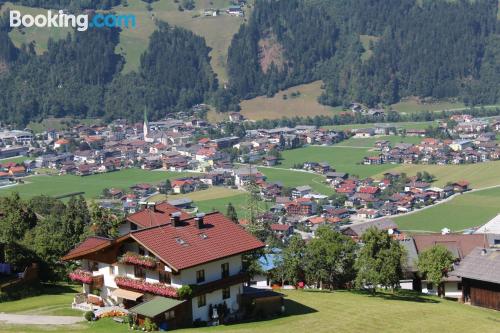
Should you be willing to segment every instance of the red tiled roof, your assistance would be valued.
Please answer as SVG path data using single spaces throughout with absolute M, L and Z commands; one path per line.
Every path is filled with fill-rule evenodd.
M 196 228 L 194 222 L 194 218 L 183 220 L 180 227 L 174 227 L 170 224 L 162 225 L 154 228 L 150 228 L 133 232 L 129 235 L 134 239 L 175 269 L 180 270 L 217 260 L 230 256 L 262 248 L 266 245 L 261 242 L 243 229 L 242 227 L 235 224 L 221 213 L 215 213 L 207 214 L 204 218 L 205 227 L 201 229 Z M 181 244 L 181 239 L 184 244 Z
M 379 189 L 378 187 L 366 186 L 367 187 L 362 187 L 359 189 L 359 193 L 372 194 L 378 193 Z
M 95 236 L 91 236 L 79 244 L 63 257 L 63 259 L 68 257 L 72 257 L 76 255 L 83 254 L 86 252 L 91 251 L 97 248 L 102 246 L 106 246 L 111 244 L 112 240 L 107 238 Z
M 271 230 L 276 231 L 286 231 L 290 229 L 291 227 L 291 225 L 285 224 L 271 224 Z
M 156 205 L 154 209 L 152 208 L 145 209 L 139 212 L 132 214 L 127 217 L 127 220 L 138 225 L 139 226 L 145 228 L 156 226 L 168 223 L 170 223 L 170 214 L 176 212 L 181 212 L 181 219 L 187 219 L 191 216 L 176 207 L 167 203 L 168 202 L 164 202 Z

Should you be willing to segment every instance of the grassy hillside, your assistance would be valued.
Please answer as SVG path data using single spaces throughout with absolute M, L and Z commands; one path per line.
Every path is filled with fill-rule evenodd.
M 320 292 L 294 291 L 283 291 L 285 298 L 285 315 L 277 318 L 247 323 L 215 327 L 179 330 L 184 333 L 225 332 L 265 332 L 269 333 L 282 332 L 338 332 L 349 333 L 360 332 L 373 333 L 377 332 L 393 333 L 406 332 L 411 333 L 422 332 L 441 333 L 474 332 L 491 333 L 498 332 L 499 312 L 460 304 L 453 301 L 443 300 L 436 297 L 422 296 L 411 293 L 380 293 L 375 296 L 353 291 Z M 0 325 L 0 332 L 11 332 L 22 333 L 48 331 L 56 333 L 61 332 L 128 332 L 126 325 L 115 323 L 110 319 L 103 319 L 93 323 L 83 322 L 79 325 L 43 327 L 32 325 Z M 33 298 L 20 301 L 27 306 Z M 11 306 L 8 302 L 0 305 L 0 309 Z M 50 305 L 52 301 L 48 300 L 46 305 Z M 68 299 L 68 307 L 72 300 Z
M 47 50 L 47 43 L 49 38 L 56 40 L 61 39 L 66 37 L 68 33 L 72 33 L 72 29 L 68 28 L 59 28 L 55 29 L 41 28 L 34 26 L 33 27 L 20 29 L 18 28 L 12 30 L 9 34 L 15 46 L 18 47 L 23 43 L 27 44 L 34 42 L 36 52 L 40 54 Z M 4 13 L 8 9 L 17 10 L 24 14 L 36 15 L 41 14 L 46 14 L 48 10 L 41 8 L 35 8 L 17 5 L 7 2 L 1 8 L 0 13 Z
M 500 213 L 500 208 L 499 204 L 500 196 L 500 188 L 495 188 L 461 195 L 445 203 L 422 211 L 414 214 L 396 218 L 395 220 L 401 229 L 415 231 L 432 231 L 437 232 L 446 227 L 455 232 L 469 228 L 482 225 Z
M 171 0 L 160 0 L 152 3 L 152 11 L 147 11 L 147 2 L 140 0 L 127 0 L 124 5 L 114 7 L 110 11 L 120 14 L 132 14 L 136 16 L 137 24 L 137 29 L 126 28 L 122 30 L 116 52 L 124 55 L 126 62 L 123 72 L 129 72 L 138 68 L 141 54 L 147 49 L 149 37 L 155 28 L 155 19 L 165 21 L 170 24 L 182 27 L 204 37 L 208 46 L 212 48 L 210 55 L 212 66 L 222 82 L 227 82 L 226 63 L 227 53 L 232 37 L 238 30 L 240 25 L 244 22 L 245 18 L 222 15 L 215 17 L 205 17 L 201 14 L 205 8 L 215 8 L 222 9 L 226 8 L 231 4 L 231 0 L 195 0 L 196 8 L 190 11 L 178 11 L 179 4 Z M 57 39 L 64 38 L 71 29 L 52 29 L 31 27 L 23 29 L 14 29 L 10 34 L 15 45 L 19 46 L 23 43 L 35 42 L 37 53 L 43 53 L 47 48 L 47 42 L 49 38 Z M 36 15 L 42 13 L 46 13 L 47 9 L 44 9 L 13 5 L 8 3 L 1 8 L 4 12 L 7 8 L 19 10 L 23 13 Z M 246 9 L 249 14 L 250 9 Z
M 448 165 L 444 166 L 434 165 L 402 165 L 391 168 L 390 172 L 404 172 L 410 175 L 416 174 L 419 171 L 427 171 L 436 176 L 437 180 L 435 185 L 440 186 L 446 185 L 446 183 L 464 179 L 464 180 L 468 180 L 473 188 L 480 188 L 497 185 L 500 185 L 500 161 L 494 161 L 494 162 L 460 165 L 456 166 Z M 381 177 L 381 173 L 375 176 L 377 177 Z
M 264 96 L 260 96 L 249 100 L 242 101 L 241 106 L 241 113 L 247 118 L 252 120 L 269 119 L 279 119 L 283 117 L 326 115 L 331 115 L 335 112 L 341 110 L 341 108 L 334 108 L 322 105 L 316 99 L 321 95 L 322 91 L 321 87 L 322 81 L 316 81 L 311 83 L 296 86 L 277 93 L 274 97 L 268 98 Z M 296 92 L 300 92 L 300 96 L 295 97 L 290 96 Z M 282 98 L 287 94 L 287 99 Z

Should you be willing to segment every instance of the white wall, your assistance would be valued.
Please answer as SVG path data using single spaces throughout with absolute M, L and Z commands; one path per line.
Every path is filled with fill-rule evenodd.
M 206 305 L 200 308 L 198 306 L 197 297 L 193 298 L 192 303 L 193 322 L 198 319 L 205 321 L 209 321 L 208 314 L 209 304 L 215 305 L 223 303 L 225 301 L 230 311 L 233 312 L 238 311 L 239 307 L 237 300 L 238 300 L 238 295 L 242 293 L 243 288 L 243 284 L 238 284 L 230 287 L 230 298 L 223 300 L 222 297 L 222 290 L 220 289 L 215 291 L 211 293 L 206 294 Z
M 225 263 L 229 263 L 229 272 L 230 276 L 235 275 L 241 272 L 242 268 L 242 262 L 241 255 L 237 255 L 224 259 L 193 267 L 183 270 L 177 275 L 172 275 L 172 285 L 175 287 L 180 287 L 187 284 L 197 284 L 196 279 L 196 271 L 203 269 L 205 270 L 205 279 L 204 283 L 210 282 L 221 279 L 221 264 Z

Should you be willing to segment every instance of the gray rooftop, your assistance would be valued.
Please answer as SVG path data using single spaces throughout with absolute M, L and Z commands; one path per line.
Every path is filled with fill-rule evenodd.
M 465 257 L 451 274 L 455 276 L 494 283 L 500 284 L 500 249 L 483 249 L 479 247 L 473 250 L 470 254 Z

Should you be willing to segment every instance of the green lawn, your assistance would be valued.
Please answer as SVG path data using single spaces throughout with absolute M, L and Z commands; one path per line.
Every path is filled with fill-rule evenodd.
M 281 182 L 284 186 L 291 187 L 301 186 L 305 185 L 309 185 L 316 191 L 323 194 L 328 195 L 335 193 L 331 187 L 324 183 L 325 181 L 325 177 L 321 175 L 313 173 L 297 171 L 278 169 L 271 168 L 265 167 L 258 167 L 259 171 L 267 177 L 267 181 L 276 182 Z
M 390 123 L 397 128 L 408 129 L 425 129 L 432 125 L 433 126 L 437 126 L 437 122 L 431 121 L 426 122 L 404 122 Z M 374 124 L 348 124 L 344 125 L 337 125 L 323 126 L 323 128 L 338 130 L 346 130 L 362 128 L 369 128 L 374 126 Z
M 207 212 L 218 211 L 226 215 L 228 203 L 231 203 L 235 208 L 237 212 L 238 218 L 243 219 L 248 218 L 247 204 L 248 202 L 248 193 L 243 193 L 228 197 L 220 198 L 205 200 L 195 201 L 195 206 L 197 206 L 200 212 Z
M 395 218 L 396 222 L 402 230 L 417 231 L 430 231 L 439 232 L 442 228 L 446 227 L 450 229 L 454 232 L 477 226 L 481 226 L 500 213 L 500 188 L 490 189 L 461 195 L 443 204 L 409 215 Z
M 307 161 L 320 162 L 324 161 L 329 163 L 331 167 L 340 172 L 346 172 L 352 175 L 358 175 L 361 177 L 366 177 L 381 173 L 394 167 L 394 165 L 388 165 L 369 166 L 360 164 L 365 156 L 373 156 L 378 152 L 368 151 L 370 149 L 351 148 L 328 146 L 310 146 L 302 148 L 284 151 L 282 154 L 283 159 L 282 164 L 278 167 L 290 168 L 297 163 L 302 163 Z M 294 175 L 291 176 L 293 181 Z
M 439 165 L 392 165 L 391 172 L 403 172 L 409 175 L 414 175 L 420 171 L 427 171 L 436 176 L 436 180 L 435 185 L 439 186 L 443 186 L 450 182 L 461 180 L 468 180 L 473 188 L 482 188 L 490 186 L 500 185 L 500 161 L 494 161 L 492 162 L 478 163 L 474 164 L 454 165 L 447 165 L 443 166 Z M 382 172 L 374 177 L 378 178 L 382 177 Z
M 433 103 L 428 103 L 424 104 L 419 102 L 415 100 L 407 100 L 409 101 L 404 101 L 391 105 L 391 108 L 397 111 L 404 113 L 412 113 L 426 111 L 437 111 L 448 110 L 461 109 L 466 108 L 464 104 L 460 102 L 450 102 L 444 101 Z
M 434 297 L 400 293 L 394 295 L 386 293 L 373 296 L 359 292 L 339 291 L 332 293 L 326 292 L 284 291 L 286 314 L 281 317 L 262 321 L 218 327 L 185 329 L 177 331 L 181 333 L 225 332 L 249 333 L 254 332 L 279 333 L 283 332 L 329 332 L 356 333 L 360 332 L 371 333 L 385 332 L 390 333 L 411 332 L 434 332 L 439 333 L 474 332 L 491 333 L 498 332 L 500 317 L 500 312 L 463 305 L 453 301 L 444 300 Z M 0 332 L 14 332 L 18 333 L 47 331 L 54 332 L 128 332 L 126 325 L 114 323 L 111 319 L 104 319 L 90 324 L 85 322 L 72 326 L 46 327 L 34 326 L 4 325 L 0 326 Z
M 77 316 L 82 315 L 81 311 L 71 309 L 71 303 L 73 300 L 74 294 L 80 291 L 81 287 L 72 285 L 43 285 L 39 288 L 43 289 L 43 295 L 30 297 L 19 300 L 4 302 L 0 302 L 0 312 L 11 313 L 15 313 L 29 315 L 47 315 L 70 316 Z
M 374 148 L 375 142 L 381 140 L 385 140 L 389 141 L 394 145 L 400 143 L 406 143 L 417 144 L 422 141 L 422 137 L 406 136 L 407 137 L 399 136 L 376 136 L 378 137 L 364 138 L 351 138 L 340 143 L 335 146 L 340 147 L 365 147 Z
M 137 183 L 157 183 L 164 180 L 182 177 L 190 175 L 190 173 L 184 173 L 157 171 L 147 171 L 134 168 L 103 174 L 82 177 L 70 175 L 58 176 L 36 176 L 28 177 L 23 180 L 27 183 L 3 189 L 0 189 L 0 195 L 5 195 L 12 192 L 17 192 L 23 197 L 32 197 L 38 195 L 58 196 L 75 192 L 85 192 L 84 196 L 89 199 L 98 197 L 104 188 L 116 188 L 125 189 Z

